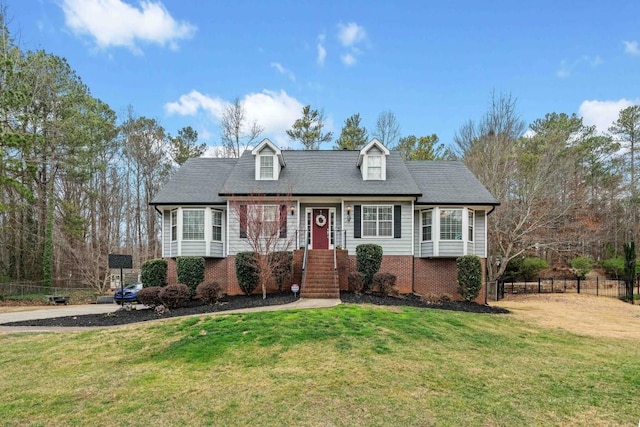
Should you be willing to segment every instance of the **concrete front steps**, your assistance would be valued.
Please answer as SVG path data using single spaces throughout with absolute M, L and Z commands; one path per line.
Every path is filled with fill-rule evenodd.
M 339 281 L 334 270 L 333 250 L 312 250 L 308 251 L 306 278 L 301 290 L 301 298 L 340 298 Z

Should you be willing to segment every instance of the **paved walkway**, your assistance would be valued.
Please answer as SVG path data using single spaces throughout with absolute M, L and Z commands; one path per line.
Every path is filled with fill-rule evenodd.
M 118 310 L 121 306 L 114 304 L 91 304 L 89 305 L 80 305 L 60 306 L 43 309 L 38 309 L 5 313 L 0 313 L 0 333 L 23 332 L 75 332 L 103 328 L 105 327 L 48 327 L 18 326 L 7 326 L 2 324 L 5 323 L 50 318 L 72 316 L 77 316 L 89 314 L 104 314 Z M 293 309 L 325 308 L 332 307 L 341 304 L 340 299 L 301 299 L 289 304 L 249 308 L 209 313 L 206 315 L 214 315 L 266 311 L 275 311 Z M 137 306 L 137 309 L 144 309 L 144 306 Z

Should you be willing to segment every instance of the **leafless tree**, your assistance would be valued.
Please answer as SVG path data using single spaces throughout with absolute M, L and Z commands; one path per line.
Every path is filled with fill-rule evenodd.
M 385 111 L 380 113 L 377 119 L 376 126 L 373 136 L 377 139 L 384 145 L 387 147 L 392 147 L 396 145 L 400 136 L 400 126 L 395 115 L 392 111 Z
M 223 113 L 220 124 L 221 128 L 221 138 L 226 157 L 240 157 L 245 150 L 254 142 L 258 139 L 264 130 L 256 121 L 248 122 L 245 107 L 243 102 L 236 97 L 233 102 L 227 105 Z
M 293 250 L 296 240 L 295 228 L 288 226 L 288 212 L 292 202 L 290 196 L 270 196 L 252 195 L 248 197 L 238 198 L 232 197 L 230 201 L 231 217 L 236 221 L 240 228 L 240 236 L 255 255 L 263 298 L 266 298 L 267 284 L 274 282 L 274 271 L 278 268 L 274 263 L 273 253 Z

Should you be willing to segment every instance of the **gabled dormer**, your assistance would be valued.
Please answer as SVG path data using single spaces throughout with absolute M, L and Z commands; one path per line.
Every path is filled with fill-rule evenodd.
M 386 180 L 386 160 L 390 153 L 388 149 L 378 140 L 373 138 L 366 146 L 360 150 L 357 166 L 361 169 L 362 180 Z
M 252 152 L 255 158 L 255 180 L 278 180 L 281 170 L 285 165 L 281 150 L 266 137 Z

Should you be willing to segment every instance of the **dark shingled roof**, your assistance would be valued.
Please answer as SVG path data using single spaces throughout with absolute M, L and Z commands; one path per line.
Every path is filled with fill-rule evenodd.
M 226 204 L 226 200 L 219 196 L 221 189 L 238 160 L 225 158 L 191 158 L 184 163 L 158 193 L 151 202 L 152 205 L 177 205 L 200 204 Z
M 422 196 L 416 200 L 416 204 L 460 204 L 483 205 L 495 205 L 500 204 L 461 161 L 406 161 L 406 166 L 412 175 L 417 185 L 421 188 Z
M 255 159 L 249 150 L 238 159 L 202 158 L 189 159 L 172 177 L 152 201 L 151 205 L 225 204 L 225 195 L 260 195 L 283 194 L 294 196 L 393 196 L 416 197 L 417 204 L 440 204 L 495 205 L 499 203 L 460 161 L 403 161 L 398 152 L 392 152 L 387 158 L 387 176 L 385 181 L 363 181 L 357 165 L 359 151 L 341 150 L 307 151 L 282 150 L 286 165 L 281 171 L 279 179 L 266 181 L 255 180 Z
M 383 195 L 416 196 L 421 193 L 398 153 L 392 153 L 387 159 L 387 172 L 386 181 L 363 181 L 360 171 L 357 166 L 359 151 L 335 150 L 313 150 L 305 151 L 283 150 L 282 154 L 287 165 L 281 170 L 279 180 L 255 181 L 255 159 L 247 150 L 236 164 L 221 193 L 239 195 L 250 194 L 333 195 L 339 196 L 350 195 Z

